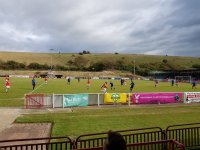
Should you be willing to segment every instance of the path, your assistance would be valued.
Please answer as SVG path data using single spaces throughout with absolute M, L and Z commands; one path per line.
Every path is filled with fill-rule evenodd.
M 11 125 L 18 116 L 22 113 L 23 113 L 23 109 L 17 108 L 0 108 L 0 133 L 5 129 L 11 126 Z
M 52 129 L 51 123 L 14 123 L 15 119 L 19 116 L 23 114 L 38 113 L 45 112 L 49 110 L 38 110 L 34 109 L 34 110 L 29 109 L 13 108 L 0 108 L 0 141 L 18 139 L 22 139 L 39 138 L 50 137 L 51 133 L 51 127 Z M 29 141 L 11 142 L 5 142 L 7 143 L 0 142 L 0 146 L 10 145 L 21 144 L 27 144 L 36 143 L 47 142 L 44 140 L 31 141 L 33 140 Z

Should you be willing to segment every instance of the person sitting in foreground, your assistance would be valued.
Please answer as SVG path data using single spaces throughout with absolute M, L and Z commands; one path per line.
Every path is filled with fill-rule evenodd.
M 104 149 L 102 150 L 124 150 L 128 149 L 126 147 L 126 142 L 121 134 L 117 132 L 111 131 L 109 131 L 108 134 L 108 136 L 106 140 L 104 145 Z

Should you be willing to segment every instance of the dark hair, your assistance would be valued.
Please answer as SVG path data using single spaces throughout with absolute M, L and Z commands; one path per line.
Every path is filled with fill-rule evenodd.
M 121 134 L 117 132 L 109 131 L 108 134 L 107 140 L 105 141 L 104 150 L 126 150 L 126 142 Z

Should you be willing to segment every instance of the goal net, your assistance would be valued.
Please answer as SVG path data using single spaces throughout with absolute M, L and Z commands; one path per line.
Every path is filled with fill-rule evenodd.
M 175 80 L 178 80 L 180 82 L 187 82 L 191 83 L 192 79 L 192 77 L 190 76 L 175 76 Z

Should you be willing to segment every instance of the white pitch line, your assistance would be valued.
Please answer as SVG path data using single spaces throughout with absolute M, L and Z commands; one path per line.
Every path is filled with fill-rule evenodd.
M 28 93 L 32 93 L 46 83 L 43 83 L 38 86 L 36 87 L 38 88 L 36 88 L 30 92 Z

